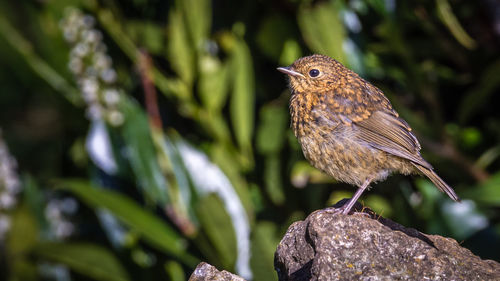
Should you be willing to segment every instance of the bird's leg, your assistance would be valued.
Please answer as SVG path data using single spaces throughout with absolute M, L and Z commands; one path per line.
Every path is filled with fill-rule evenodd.
M 372 180 L 372 178 L 367 178 L 369 179 L 366 179 L 362 186 L 359 187 L 352 198 L 345 204 L 337 210 L 343 214 L 347 215 L 350 211 L 361 195 L 367 187 L 368 187 Z

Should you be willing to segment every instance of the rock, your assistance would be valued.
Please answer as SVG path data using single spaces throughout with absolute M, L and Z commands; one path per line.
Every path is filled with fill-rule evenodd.
M 216 270 L 218 269 L 213 266 L 205 262 L 201 262 L 196 268 L 193 272 L 188 281 L 207 281 L 211 280 L 216 281 L 246 281 L 241 277 L 231 273 L 224 270 L 222 271 Z
M 335 208 L 343 205 L 348 200 L 344 199 L 331 208 L 319 210 L 311 214 L 304 220 L 292 224 L 278 246 L 275 256 L 275 266 L 279 280 L 443 280 L 500 280 L 500 264 L 494 261 L 481 259 L 462 247 L 453 239 L 435 235 L 425 235 L 414 229 L 409 229 L 390 220 L 377 216 L 372 210 L 364 209 L 358 202 L 354 208 L 360 212 L 348 216 L 335 213 Z

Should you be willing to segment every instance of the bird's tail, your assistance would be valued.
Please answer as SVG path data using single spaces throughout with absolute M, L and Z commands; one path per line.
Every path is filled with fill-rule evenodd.
M 432 170 L 417 164 L 413 164 L 418 170 L 432 181 L 435 186 L 439 188 L 442 192 L 446 193 L 449 197 L 455 201 L 459 202 L 460 198 L 457 196 L 452 187 L 451 187 L 446 183 Z

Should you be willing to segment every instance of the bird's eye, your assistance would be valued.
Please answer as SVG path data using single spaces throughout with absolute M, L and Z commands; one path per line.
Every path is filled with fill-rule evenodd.
M 317 69 L 311 69 L 309 72 L 309 76 L 312 77 L 317 77 L 320 73 L 321 72 Z

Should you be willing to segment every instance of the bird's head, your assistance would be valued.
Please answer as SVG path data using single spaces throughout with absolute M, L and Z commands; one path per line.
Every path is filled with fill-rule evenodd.
M 350 71 L 337 61 L 327 56 L 314 54 L 310 56 L 300 58 L 288 67 L 278 67 L 277 70 L 286 74 L 287 74 L 290 79 L 290 86 L 293 92 L 321 92 L 330 90 L 338 85 L 340 81 L 338 81 Z

